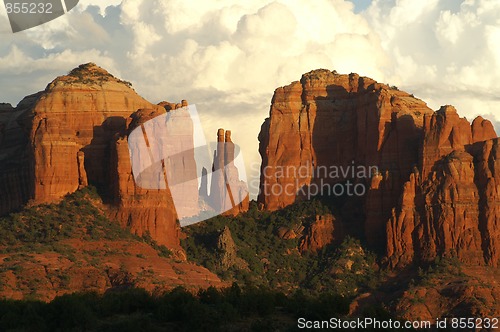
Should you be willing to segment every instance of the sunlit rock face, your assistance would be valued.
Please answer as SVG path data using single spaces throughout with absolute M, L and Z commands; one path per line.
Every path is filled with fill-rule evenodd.
M 304 188 L 323 188 L 347 181 L 364 184 L 367 190 L 361 195 L 344 196 L 337 200 L 341 223 L 346 234 L 353 233 L 364 238 L 371 247 L 386 255 L 391 266 L 404 266 L 416 260 L 432 260 L 438 255 L 457 255 L 463 261 L 478 264 L 498 265 L 498 245 L 499 237 L 496 207 L 496 134 L 490 121 L 478 117 L 471 123 L 460 117 L 452 106 L 444 106 L 435 113 L 422 101 L 405 92 L 356 74 L 342 75 L 326 70 L 316 70 L 303 75 L 301 80 L 275 90 L 269 116 L 263 124 L 259 136 L 262 165 L 260 193 L 258 199 L 261 207 L 272 211 L 311 197 L 304 194 Z M 350 166 L 367 169 L 376 165 L 376 170 L 365 176 L 348 172 L 340 177 L 327 172 L 318 175 L 317 169 L 349 169 Z M 336 197 L 332 193 L 319 190 L 319 195 Z
M 4 214 L 26 206 L 58 201 L 67 194 L 90 185 L 97 187 L 106 204 L 105 208 L 109 216 L 139 235 L 149 234 L 157 242 L 180 250 L 179 244 L 180 232 L 179 219 L 196 216 L 200 213 L 198 167 L 195 160 L 194 137 L 194 128 L 187 101 L 176 103 L 165 102 L 155 105 L 142 98 L 131 88 L 131 84 L 116 78 L 95 64 L 89 63 L 74 69 L 67 75 L 56 78 L 44 91 L 24 98 L 15 109 L 10 104 L 0 104 L 0 204 L 0 213 Z M 220 154 L 226 181 L 230 181 L 234 193 L 243 197 L 235 205 L 222 210 L 232 215 L 248 210 L 247 185 L 239 180 L 238 170 L 229 159 L 234 158 L 234 145 L 231 140 L 231 133 L 227 130 Z M 150 136 L 147 144 L 153 144 L 155 139 L 160 141 L 169 152 L 167 157 L 158 155 L 151 168 L 134 173 L 134 160 L 144 163 L 150 161 L 151 154 L 147 153 L 133 159 L 131 153 L 134 143 L 129 144 L 131 134 L 138 133 L 144 143 L 143 130 Z M 226 182 L 213 188 L 214 192 L 226 190 Z

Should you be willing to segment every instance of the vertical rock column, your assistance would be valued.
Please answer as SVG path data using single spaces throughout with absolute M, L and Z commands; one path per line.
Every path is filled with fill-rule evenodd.
M 235 152 L 235 146 L 231 139 L 231 131 L 224 131 L 224 129 L 219 129 L 217 135 L 217 150 L 215 151 L 210 195 L 210 201 L 214 209 L 226 215 L 236 215 L 241 212 L 248 210 L 249 201 L 248 194 L 248 190 L 245 182 L 239 180 L 239 173 L 237 168 L 234 164 Z
M 234 163 L 235 159 L 235 145 L 231 139 L 231 131 L 227 130 L 225 134 L 225 177 L 227 190 L 229 195 L 227 195 L 230 201 L 225 204 L 231 208 L 224 213 L 226 215 L 235 215 L 248 210 L 249 202 L 248 193 L 248 189 L 245 182 L 239 180 L 239 171 Z M 231 203 L 230 207 L 227 203 Z
M 217 147 L 214 153 L 214 158 L 212 170 L 212 177 L 210 195 L 210 201 L 213 208 L 217 211 L 224 211 L 226 204 L 226 187 L 224 175 L 225 157 L 224 151 L 225 147 L 224 140 L 224 129 L 218 129 L 217 136 Z

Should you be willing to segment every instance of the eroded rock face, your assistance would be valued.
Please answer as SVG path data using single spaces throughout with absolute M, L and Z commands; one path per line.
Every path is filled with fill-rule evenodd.
M 37 204 L 57 201 L 65 195 L 88 185 L 96 186 L 110 208 L 109 214 L 124 226 L 141 235 L 147 232 L 160 243 L 173 247 L 179 247 L 179 230 L 171 197 L 167 191 L 145 190 L 136 186 L 131 171 L 130 160 L 126 137 L 128 128 L 154 116 L 187 104 L 185 100 L 177 105 L 166 102 L 162 105 L 154 105 L 142 98 L 131 88 L 130 83 L 119 80 L 97 65 L 90 63 L 78 67 L 65 76 L 58 77 L 43 91 L 25 98 L 14 108 L 6 104 L 0 105 L 0 214 L 4 214 L 28 204 Z M 135 118 L 128 118 L 139 110 L 149 110 L 137 113 Z
M 348 180 L 365 182 L 371 187 L 364 203 L 367 207 L 364 226 L 369 243 L 374 246 L 385 247 L 385 226 L 392 207 L 396 205 L 402 189 L 402 185 L 418 162 L 418 149 L 423 137 L 423 125 L 424 115 L 433 113 L 425 103 L 403 92 L 357 74 L 341 75 L 325 70 L 316 70 L 302 76 L 301 80 L 276 90 L 272 102 L 269 119 L 264 122 L 259 138 L 262 160 L 261 191 L 258 200 L 267 210 L 275 210 L 291 204 L 301 198 L 300 189 L 315 184 L 320 187 Z M 346 170 L 351 166 L 369 168 L 376 165 L 381 175 L 375 172 L 365 179 L 352 179 L 349 175 L 345 177 L 326 176 L 314 177 L 314 169 L 332 166 Z M 290 171 L 284 177 L 279 171 L 283 168 Z M 275 195 L 279 188 L 284 188 L 283 193 Z M 363 227 L 362 223 L 355 227 Z
M 301 80 L 276 90 L 273 98 L 269 117 L 263 124 L 259 138 L 262 161 L 260 204 L 265 209 L 276 210 L 304 198 L 302 188 L 351 180 L 366 185 L 367 191 L 362 197 L 342 197 L 340 215 L 351 219 L 341 220 L 348 234 L 357 228 L 364 230 L 357 234 L 365 238 L 371 247 L 385 253 L 391 266 L 403 266 L 416 261 L 429 261 L 441 255 L 452 255 L 467 263 L 498 265 L 500 245 L 498 194 L 497 138 L 491 122 L 479 117 L 470 124 L 465 118 L 461 118 L 453 106 L 444 106 L 434 113 L 423 102 L 406 93 L 355 74 L 341 75 L 325 70 L 316 70 L 302 76 Z M 378 169 L 365 179 L 348 177 L 341 179 L 330 176 L 319 178 L 313 170 L 324 166 L 342 168 L 350 164 L 367 167 L 375 165 Z M 273 192 L 273 187 L 293 189 Z M 326 196 L 332 196 L 330 192 L 322 192 Z
M 341 231 L 339 228 L 340 223 L 336 222 L 335 217 L 329 213 L 325 215 L 317 215 L 315 221 L 308 227 L 305 235 L 301 241 L 298 249 L 302 252 L 307 251 L 312 252 L 316 252 L 320 250 L 324 247 L 342 238 Z
M 294 239 L 298 237 L 301 237 L 305 228 L 302 224 L 303 223 L 300 223 L 293 226 L 294 227 L 289 227 L 283 226 L 278 228 L 276 234 L 279 238 L 287 240 Z
M 400 206 L 396 207 L 387 226 L 387 255 L 391 266 L 399 266 L 408 264 L 415 260 L 420 261 L 430 261 L 439 256 L 457 256 L 461 261 L 477 265 L 489 264 L 496 267 L 499 263 L 498 248 L 500 241 L 500 229 L 496 220 L 498 213 L 498 197 L 496 183 L 498 179 L 496 157 L 496 135 L 490 122 L 479 117 L 470 125 L 465 118 L 460 118 L 454 108 L 446 105 L 426 120 L 422 159 L 423 174 L 416 170 L 405 184 Z
M 436 161 L 453 151 L 460 150 L 465 150 L 465 147 L 476 142 L 483 141 L 489 139 L 496 138 L 497 136 L 490 121 L 485 120 L 480 117 L 476 118 L 471 125 L 465 118 L 460 118 L 456 110 L 453 106 L 446 105 L 442 107 L 436 113 L 425 116 L 424 125 L 424 141 L 422 146 L 421 167 L 424 179 L 431 171 Z
M 217 148 L 214 152 L 214 160 L 212 168 L 212 175 L 210 195 L 210 201 L 216 211 L 226 211 L 222 214 L 235 216 L 242 212 L 248 211 L 249 203 L 248 188 L 245 182 L 240 180 L 239 176 L 239 172 L 235 164 L 235 146 L 231 139 L 231 131 L 220 128 L 217 134 Z
M 76 190 L 84 174 L 79 174 L 78 153 L 83 151 L 86 173 L 88 182 L 98 187 L 106 187 L 108 183 L 108 171 L 110 142 L 115 133 L 125 129 L 125 119 L 138 109 L 152 107 L 150 103 L 138 95 L 127 83 L 115 78 L 103 69 L 93 64 L 88 64 L 71 71 L 69 75 L 60 77 L 51 82 L 29 111 L 29 136 L 33 157 L 34 184 L 32 190 L 32 202 L 36 204 L 50 202 Z
M 199 200 L 198 171 L 194 155 L 193 123 L 187 109 L 188 103 L 185 99 L 178 103 L 162 102 L 156 106 L 142 98 L 131 88 L 131 84 L 116 78 L 92 62 L 74 69 L 67 75 L 56 78 L 44 91 L 24 98 L 15 109 L 9 104 L 0 104 L 0 214 L 8 213 L 29 204 L 33 205 L 57 201 L 67 194 L 90 185 L 97 187 L 106 204 L 109 216 L 139 235 L 150 234 L 155 241 L 177 250 L 177 258 L 186 258 L 179 245 L 180 228 L 177 220 L 198 215 L 200 211 Z M 154 167 L 140 174 L 142 180 L 146 179 L 146 185 L 139 180 L 132 170 L 129 136 L 136 128 L 149 134 L 147 145 L 158 137 L 168 144 L 169 155 L 154 161 Z M 226 166 L 226 179 L 220 187 L 215 184 L 213 195 L 224 190 L 227 181 L 236 195 L 246 196 L 228 210 L 227 214 L 235 215 L 248 209 L 248 200 L 246 184 L 239 180 L 238 170 L 232 162 L 234 158 L 234 145 L 231 140 L 231 133 L 222 131 L 222 150 L 217 152 L 222 165 Z M 155 119 L 164 119 L 168 116 L 169 121 L 148 126 L 148 121 Z M 145 161 L 152 155 L 143 150 L 138 159 Z
M 9 104 L 3 104 L 3 110 L 0 114 L 0 153 L 0 214 L 4 214 L 17 209 L 24 204 L 31 198 L 33 173 L 32 160 L 32 150 L 30 149 L 29 132 L 29 126 L 24 126 L 23 117 L 28 113 L 33 104 L 39 97 L 42 93 L 39 93 L 25 97 L 14 110 Z
M 119 221 L 122 227 L 128 227 L 133 232 L 139 235 L 144 235 L 148 233 L 159 243 L 171 247 L 178 247 L 179 243 L 180 227 L 177 222 L 177 217 L 172 198 L 168 189 L 145 189 L 136 185 L 132 172 L 127 139 L 125 136 L 117 140 L 112 152 L 112 159 L 111 163 L 112 177 L 116 182 L 112 186 L 114 193 L 114 201 L 110 210 L 111 218 Z
M 180 144 L 189 144 L 188 140 L 193 140 L 192 136 L 168 140 L 171 145 L 168 150 L 174 151 L 173 156 L 166 161 L 156 160 L 156 167 L 152 167 L 139 174 L 133 174 L 130 155 L 129 140 L 130 133 L 136 129 L 145 130 L 143 125 L 149 121 L 164 115 L 178 106 L 179 110 L 173 115 L 176 119 L 171 120 L 177 128 L 150 126 L 148 136 L 148 144 L 152 144 L 152 140 L 168 131 L 169 138 L 186 134 L 186 127 L 191 123 L 187 110 L 181 109 L 182 105 L 187 106 L 187 101 L 180 104 L 169 104 L 165 102 L 161 103 L 159 107 L 138 110 L 127 119 L 128 126 L 125 132 L 117 136 L 111 151 L 111 175 L 114 204 L 111 216 L 120 221 L 123 227 L 128 227 L 137 234 L 144 235 L 147 231 L 158 243 L 179 249 L 180 227 L 178 220 L 179 214 L 186 216 L 195 215 L 199 212 L 198 205 L 198 191 L 196 167 L 193 150 L 189 149 L 184 153 L 175 154 L 186 146 L 173 146 Z M 183 129 L 177 132 L 179 120 Z M 135 179 L 139 176 L 143 177 L 140 183 Z M 177 183 L 170 181 L 175 179 Z M 141 152 L 147 154 L 146 150 Z
M 225 226 L 223 230 L 220 234 L 217 241 L 217 248 L 219 256 L 220 262 L 220 266 L 224 271 L 232 267 L 235 267 L 239 269 L 248 269 L 248 263 L 237 255 L 237 248 L 232 237 L 229 227 Z
M 10 183 L 8 188 L 2 189 L 2 196 L 7 194 L 9 203 L 2 205 L 1 213 L 7 212 L 28 202 L 35 204 L 51 202 L 59 199 L 63 196 L 78 189 L 82 184 L 90 183 L 105 191 L 108 183 L 109 150 L 111 139 L 115 133 L 125 128 L 125 118 L 139 108 L 147 107 L 152 105 L 134 92 L 129 83 L 118 80 L 103 69 L 93 64 L 85 64 L 71 71 L 68 75 L 59 77 L 49 84 L 44 91 L 28 97 L 21 101 L 9 118 L 6 130 L 12 135 L 10 141 L 2 141 L 1 165 L 1 174 Z

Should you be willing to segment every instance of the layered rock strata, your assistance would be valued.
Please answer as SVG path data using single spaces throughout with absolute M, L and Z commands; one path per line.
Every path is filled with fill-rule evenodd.
M 424 102 L 398 89 L 355 74 L 343 75 L 325 70 L 315 70 L 302 76 L 301 80 L 276 90 L 273 98 L 269 117 L 262 126 L 259 137 L 262 160 L 261 189 L 258 200 L 262 207 L 269 210 L 275 210 L 313 196 L 329 196 L 339 208 L 343 226 L 347 233 L 358 231 L 371 247 L 386 255 L 388 263 L 392 266 L 403 266 L 416 261 L 429 261 L 440 255 L 457 255 L 462 261 L 474 264 L 499 265 L 500 234 L 497 187 L 496 182 L 499 178 L 496 160 L 496 134 L 491 123 L 479 116 L 470 124 L 465 118 L 461 118 L 452 106 L 444 106 L 436 112 L 431 111 Z M 363 184 L 367 191 L 350 195 L 346 190 L 348 184 Z M 345 191 L 330 191 L 337 184 L 342 184 Z M 357 170 L 351 173 L 347 171 L 351 165 Z M 375 166 L 374 171 L 359 172 Z
M 219 129 L 217 135 L 217 148 L 214 152 L 214 160 L 212 170 L 211 188 L 209 201 L 215 211 L 221 211 L 225 215 L 235 215 L 248 210 L 249 204 L 248 188 L 245 182 L 240 180 L 239 172 L 235 164 L 235 145 L 231 139 L 231 131 L 222 129 Z
M 365 235 L 372 246 L 381 247 L 385 245 L 385 225 L 401 194 L 402 185 L 418 162 L 418 150 L 423 138 L 423 115 L 433 113 L 424 102 L 406 93 L 357 74 L 342 75 L 325 70 L 316 70 L 304 75 L 301 80 L 276 90 L 273 98 L 269 117 L 264 123 L 259 137 L 262 160 L 261 189 L 258 200 L 267 210 L 275 210 L 291 204 L 302 197 L 308 198 L 317 192 L 329 195 L 333 193 L 332 186 L 338 183 L 363 183 L 369 190 L 361 204 L 365 205 Z M 358 177 L 358 168 L 366 171 L 364 176 Z
M 464 262 L 481 265 L 486 264 L 497 266 L 499 261 L 500 228 L 496 219 L 500 216 L 497 183 L 500 169 L 497 163 L 497 140 L 492 124 L 480 117 L 476 118 L 471 125 L 465 118 L 460 118 L 452 106 L 444 106 L 434 114 L 426 118 L 424 130 L 425 134 L 422 150 L 420 170 L 416 169 L 405 183 L 400 205 L 394 208 L 387 227 L 387 255 L 392 266 L 405 265 L 413 261 L 430 261 L 438 256 L 449 255 L 457 256 Z
M 138 95 L 131 87 L 130 83 L 118 79 L 93 63 L 89 63 L 74 69 L 66 75 L 57 78 L 47 86 L 45 90 L 25 98 L 14 108 L 8 104 L 0 104 L 0 214 L 5 214 L 25 206 L 57 201 L 67 194 L 89 185 L 97 187 L 108 207 L 110 216 L 139 235 L 150 234 L 158 243 L 179 249 L 180 228 L 176 219 L 198 215 L 199 211 L 198 192 L 198 171 L 194 155 L 193 124 L 188 112 L 182 109 L 189 106 L 185 100 L 179 103 L 164 102 L 154 105 Z M 135 129 L 144 130 L 148 148 L 155 144 L 167 152 L 167 156 L 162 156 L 150 161 L 151 154 L 146 151 L 136 159 L 132 157 L 128 138 Z M 144 169 L 144 174 L 133 174 L 133 160 L 143 164 L 151 161 L 151 167 Z M 248 198 L 229 212 L 235 214 L 248 208 Z M 237 170 L 230 162 L 227 173 L 231 181 L 239 175 Z M 234 149 L 228 132 L 226 153 L 230 155 Z M 168 120 L 161 125 L 155 118 Z M 236 180 L 237 190 L 244 185 Z M 151 175 L 164 177 L 154 179 Z

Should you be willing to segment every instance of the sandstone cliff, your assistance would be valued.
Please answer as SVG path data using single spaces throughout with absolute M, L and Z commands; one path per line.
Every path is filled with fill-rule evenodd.
M 115 147 L 112 143 L 115 135 L 126 130 L 127 125 L 126 120 L 131 114 L 139 109 L 166 110 L 162 107 L 154 105 L 142 98 L 130 87 L 130 83 L 119 80 L 95 64 L 85 64 L 71 71 L 68 75 L 59 77 L 49 84 L 43 92 L 25 98 L 16 108 L 9 120 L 8 132 L 12 134 L 10 141 L 4 141 L 0 150 L 6 152 L 1 154 L 0 173 L 5 181 L 1 191 L 2 201 L 2 214 L 27 203 L 32 205 L 57 201 L 65 195 L 89 184 L 96 186 L 107 201 L 119 201 L 118 207 L 122 207 L 121 196 L 116 197 L 112 194 L 118 191 L 113 184 L 119 169 L 127 168 L 128 156 L 119 155 L 111 159 Z M 142 234 L 148 231 L 159 243 L 173 246 L 178 245 L 178 233 L 175 229 L 175 214 L 168 213 L 173 207 L 165 208 L 169 201 L 160 203 L 157 196 L 151 194 L 146 197 L 138 195 L 128 204 L 131 210 L 133 205 L 143 207 L 139 213 L 127 213 L 123 208 L 116 213 L 117 219 L 137 233 Z M 115 167 L 108 167 L 118 160 L 120 164 Z
M 95 64 L 89 63 L 74 69 L 67 75 L 59 77 L 49 84 L 44 91 L 27 97 L 14 108 L 8 104 L 0 104 L 0 215 L 25 206 L 58 201 L 67 194 L 89 185 L 95 186 L 103 198 L 110 216 L 139 235 L 150 234 L 158 243 L 179 249 L 180 228 L 177 219 L 194 216 L 199 213 L 198 190 L 198 171 L 194 156 L 193 125 L 189 114 L 181 108 L 189 106 L 185 100 L 180 103 L 163 102 L 155 105 L 142 98 L 131 88 L 131 84 L 116 78 Z M 143 132 L 150 135 L 145 144 L 150 151 L 155 138 L 170 152 L 167 159 L 149 160 L 151 154 L 138 156 L 140 163 L 152 163 L 139 174 L 133 174 L 129 142 L 129 137 L 136 128 L 141 137 Z M 234 192 L 241 195 L 246 184 L 237 181 L 238 171 L 231 163 L 227 175 L 236 185 Z M 235 214 L 248 209 L 248 197 L 228 212 Z M 155 118 L 164 119 L 168 113 L 169 121 L 161 124 L 149 121 Z M 222 151 L 222 157 L 234 153 L 229 147 L 226 152 Z M 226 145 L 232 144 L 229 131 Z M 164 179 L 152 183 L 154 176 Z M 180 249 L 177 254 L 183 255 Z
M 224 129 L 219 129 L 217 135 L 217 148 L 214 153 L 214 160 L 212 168 L 212 174 L 210 195 L 208 200 L 214 210 L 223 212 L 223 215 L 235 215 L 248 210 L 249 202 L 248 189 L 245 182 L 240 180 L 239 172 L 235 164 L 235 145 L 231 139 L 231 131 L 224 131 Z
M 130 161 L 128 146 L 126 138 L 121 138 L 116 141 L 116 145 L 112 149 L 112 154 L 111 167 L 114 173 L 112 178 L 115 182 L 112 186 L 114 193 L 114 201 L 111 206 L 110 213 L 111 218 L 119 221 L 122 226 L 130 228 L 132 232 L 142 236 L 148 233 L 158 242 L 166 245 L 170 247 L 179 245 L 180 227 L 177 222 L 177 217 L 172 198 L 168 189 L 145 189 L 136 185 L 132 172 Z
M 273 98 L 269 117 L 262 126 L 259 137 L 262 160 L 261 189 L 258 200 L 262 207 L 274 211 L 296 201 L 318 195 L 334 197 L 334 204 L 339 205 L 342 222 L 346 231 L 364 237 L 372 248 L 386 254 L 392 266 L 409 264 L 415 260 L 431 260 L 440 255 L 457 255 L 463 262 L 497 265 L 500 236 L 499 226 L 496 221 L 498 197 L 496 183 L 496 134 L 490 122 L 478 116 L 471 125 L 465 118 L 460 118 L 453 106 L 444 106 L 435 113 L 422 101 L 398 89 L 355 74 L 343 75 L 325 70 L 315 70 L 302 76 L 301 80 L 276 90 Z M 361 195 L 337 194 L 330 190 L 337 184 L 363 184 L 367 191 Z M 332 168 L 346 170 L 352 165 L 358 170 L 376 166 L 376 170 L 367 174 L 332 172 Z
M 325 215 L 317 215 L 315 221 L 310 224 L 306 232 L 299 245 L 299 249 L 301 252 L 308 251 L 312 252 L 316 252 L 320 250 L 324 247 L 335 242 L 338 244 L 338 240 L 342 238 L 341 231 L 334 227 L 342 225 L 337 221 L 336 221 L 334 216 L 330 214 Z
M 365 202 L 366 221 L 364 225 L 370 245 L 382 247 L 385 243 L 385 226 L 392 207 L 396 205 L 401 193 L 402 185 L 418 161 L 418 149 L 423 137 L 423 126 L 424 114 L 433 114 L 424 102 L 398 90 L 357 74 L 343 75 L 325 70 L 316 70 L 304 75 L 300 81 L 276 90 L 273 98 L 269 117 L 263 125 L 259 136 L 262 161 L 261 190 L 259 201 L 266 209 L 274 210 L 293 203 L 298 197 L 297 191 L 312 184 L 318 187 L 328 189 L 326 185 L 350 180 L 373 181 Z M 322 172 L 318 177 L 314 170 L 332 166 L 346 170 L 352 165 L 368 169 L 375 165 L 382 173 L 371 178 L 352 179 L 351 175 L 338 177 Z M 276 170 L 288 166 L 303 170 L 308 168 L 309 172 L 288 172 L 287 176 L 280 176 Z M 275 196 L 272 191 L 275 187 L 292 188 L 283 194 Z
M 128 83 L 118 80 L 101 68 L 93 64 L 87 64 L 72 70 L 68 75 L 59 77 L 49 84 L 44 91 L 27 97 L 19 103 L 8 122 L 8 129 L 12 137 L 11 142 L 4 141 L 0 149 L 5 152 L 1 156 L 1 174 L 11 182 L 8 189 L 2 190 L 1 195 L 12 196 L 2 201 L 2 208 L 0 212 L 4 213 L 29 201 L 33 204 L 46 203 L 59 199 L 66 194 L 75 191 L 81 183 L 88 182 L 105 189 L 108 181 L 107 165 L 109 161 L 109 143 L 113 135 L 125 127 L 125 118 L 139 108 L 149 107 L 151 104 L 136 94 Z M 18 167 L 9 167 L 8 163 L 24 166 Z
M 445 106 L 430 117 L 426 118 L 425 137 L 422 148 L 421 171 L 415 170 L 405 185 L 400 205 L 394 209 L 387 227 L 387 255 L 392 266 L 405 265 L 414 260 L 421 261 L 433 260 L 437 256 L 458 256 L 462 261 L 477 265 L 487 264 L 495 266 L 499 265 L 498 248 L 500 237 L 500 228 L 495 221 L 497 214 L 498 196 L 495 182 L 498 178 L 496 161 L 496 135 L 490 122 L 481 118 L 474 120 L 472 125 L 464 118 L 460 118 L 453 107 Z

